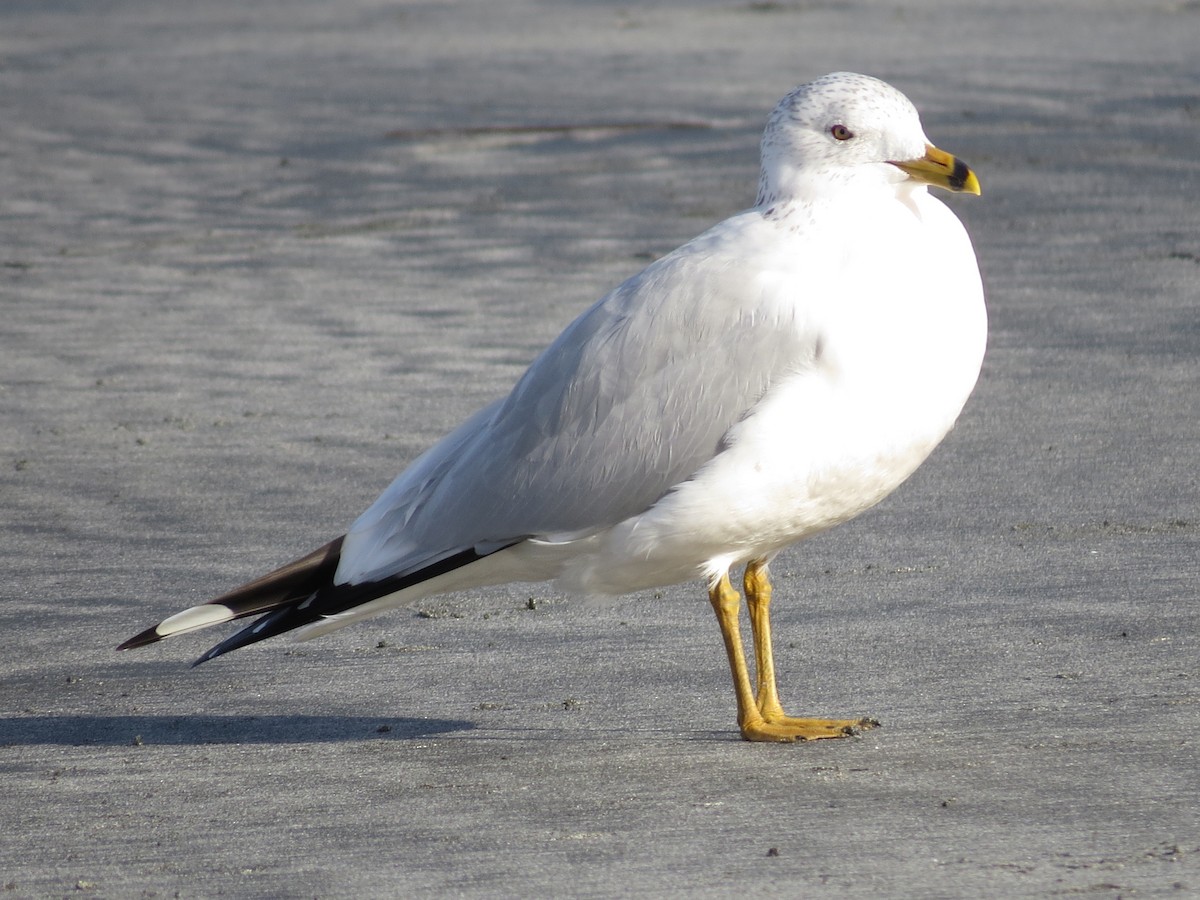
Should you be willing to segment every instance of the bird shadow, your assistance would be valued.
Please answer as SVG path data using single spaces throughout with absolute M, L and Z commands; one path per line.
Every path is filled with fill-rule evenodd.
M 327 715 L 204 715 L 169 716 L 143 715 L 114 716 L 84 715 L 28 716 L 0 719 L 0 746 L 45 745 L 94 746 L 280 744 L 357 742 L 369 740 L 408 740 L 475 728 L 472 722 L 455 720 Z

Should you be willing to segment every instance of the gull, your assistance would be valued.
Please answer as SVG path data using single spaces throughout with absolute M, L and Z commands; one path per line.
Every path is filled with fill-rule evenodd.
M 552 581 L 567 592 L 610 596 L 703 579 L 718 622 L 733 680 L 740 734 L 745 740 L 784 742 L 842 737 L 879 723 L 869 718 L 802 718 L 785 715 L 778 695 L 772 650 L 769 564 L 781 550 L 871 508 L 905 481 L 951 429 L 977 381 L 986 343 L 986 311 L 975 253 L 962 223 L 927 187 L 979 194 L 977 177 L 963 162 L 929 143 L 914 105 L 895 88 L 870 76 L 838 72 L 800 86 L 778 102 L 761 140 L 761 170 L 756 203 L 652 263 L 591 306 L 536 358 L 508 395 L 483 408 L 414 461 L 338 539 L 258 580 L 168 618 L 120 645 L 122 650 L 250 615 L 259 618 L 206 652 L 193 665 L 286 631 L 304 640 L 434 594 L 512 582 Z M 752 682 L 739 625 L 744 592 L 756 665 Z M 731 579 L 741 569 L 741 593 Z

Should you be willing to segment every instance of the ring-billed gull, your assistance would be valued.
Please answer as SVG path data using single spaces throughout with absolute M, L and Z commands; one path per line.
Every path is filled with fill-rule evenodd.
M 961 161 L 929 144 L 912 102 L 889 85 L 866 75 L 835 73 L 798 87 L 777 104 L 762 137 L 762 167 L 756 203 L 650 265 L 586 310 L 533 363 L 509 394 L 478 412 L 407 468 L 345 534 L 309 555 L 214 600 L 175 615 L 120 645 L 122 650 L 244 616 L 263 615 L 207 652 L 195 664 L 293 628 L 304 639 L 435 593 L 514 581 L 554 580 L 569 591 L 613 595 L 704 578 L 733 675 L 741 735 L 748 740 L 790 741 L 844 736 L 874 722 L 788 717 L 778 699 L 772 657 L 768 563 L 783 547 L 853 517 L 885 497 L 911 474 L 952 427 L 978 378 L 988 326 L 973 246 L 959 220 L 926 190 L 928 185 L 979 194 L 977 178 Z M 739 631 L 740 596 L 729 573 L 741 565 L 755 653 L 756 682 L 752 684 Z

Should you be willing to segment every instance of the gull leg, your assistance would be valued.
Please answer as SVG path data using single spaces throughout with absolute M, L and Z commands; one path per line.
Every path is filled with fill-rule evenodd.
M 765 720 L 786 718 L 778 698 L 776 679 L 773 662 L 773 646 L 769 615 L 772 587 L 769 580 L 766 564 L 763 560 L 755 560 L 748 564 L 745 570 L 743 582 L 750 618 L 756 662 L 756 705 Z
M 752 632 L 756 661 L 757 689 L 755 705 L 764 724 L 784 731 L 793 739 L 808 740 L 844 737 L 879 724 L 872 719 L 844 720 L 789 717 L 785 714 L 778 697 L 773 660 L 773 651 L 769 612 L 771 597 L 771 587 L 765 559 L 756 559 L 747 564 L 743 580 Z
M 746 730 L 763 723 L 754 699 L 739 629 L 739 620 L 741 597 L 732 586 L 726 572 L 709 590 L 709 598 L 718 621 L 732 675 L 738 712 L 738 724 L 743 736 L 749 738 Z
M 791 726 L 767 722 L 759 710 L 751 684 L 739 629 L 739 619 L 741 596 L 732 586 L 726 573 L 709 589 L 709 598 L 717 618 L 724 642 L 733 680 L 738 710 L 738 724 L 743 739 L 750 741 L 789 742 L 808 737 Z M 823 734 L 819 736 L 839 736 L 834 734 Z

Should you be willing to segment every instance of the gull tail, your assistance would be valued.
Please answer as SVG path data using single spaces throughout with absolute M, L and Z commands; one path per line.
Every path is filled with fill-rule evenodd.
M 175 614 L 117 646 L 119 651 L 140 647 L 181 634 L 249 616 L 265 614 L 212 648 L 192 663 L 196 666 L 226 653 L 273 636 L 308 626 L 302 637 L 312 637 L 395 605 L 401 599 L 391 597 L 410 588 L 422 587 L 421 594 L 434 593 L 441 585 L 455 583 L 457 571 L 496 552 L 482 553 L 469 549 L 454 553 L 416 571 L 360 584 L 334 584 L 333 579 L 341 559 L 342 536 L 309 554 L 213 600 Z

